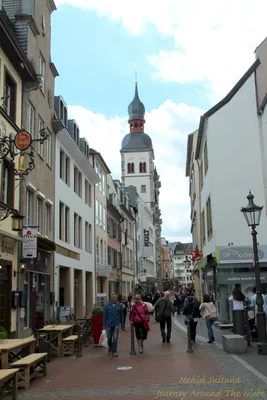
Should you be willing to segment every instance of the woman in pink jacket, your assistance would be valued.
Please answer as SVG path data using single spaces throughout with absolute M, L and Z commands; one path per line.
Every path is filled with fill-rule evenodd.
M 135 330 L 136 337 L 139 348 L 139 353 L 143 353 L 144 348 L 143 347 L 143 343 L 147 338 L 147 331 L 144 327 L 144 323 L 147 319 L 147 315 L 149 311 L 146 305 L 141 300 L 141 296 L 137 294 L 134 298 L 134 301 L 131 306 L 130 318 L 129 318 L 131 323 L 133 323 Z

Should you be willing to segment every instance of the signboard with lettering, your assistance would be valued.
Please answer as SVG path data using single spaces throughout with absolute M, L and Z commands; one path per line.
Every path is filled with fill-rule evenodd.
M 16 146 L 18 150 L 24 151 L 28 149 L 30 147 L 31 143 L 31 136 L 29 132 L 25 131 L 21 131 L 17 133 L 14 139 L 15 145 Z
M 226 246 L 222 247 L 217 247 L 216 250 L 217 264 L 226 264 L 245 263 L 249 263 L 254 264 L 254 255 L 252 246 Z M 263 262 L 267 262 L 267 245 L 259 245 L 258 247 L 259 261 Z
M 252 271 L 247 273 L 243 272 L 244 273 L 224 274 L 217 274 L 216 278 L 217 282 L 217 284 L 221 285 L 224 284 L 229 284 L 246 283 L 255 284 L 255 275 Z M 261 276 L 261 282 L 263 283 L 267 282 L 267 273 L 262 273 Z
M 24 240 L 22 248 L 22 258 L 28 259 L 32 259 L 37 258 L 37 235 L 38 227 L 34 227 L 28 226 L 29 227 L 24 227 L 22 232 L 22 236 Z

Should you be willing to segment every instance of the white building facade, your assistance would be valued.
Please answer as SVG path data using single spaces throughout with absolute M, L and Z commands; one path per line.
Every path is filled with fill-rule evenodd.
M 257 111 L 255 76 L 259 64 L 257 60 L 226 97 L 203 116 L 200 123 L 195 157 L 199 166 L 201 217 L 200 217 L 203 258 L 200 262 L 204 284 L 203 292 L 212 292 L 217 300 L 220 314 L 221 321 L 225 323 L 231 321 L 231 307 L 228 299 L 234 287 L 240 287 L 243 292 L 248 292 L 255 284 L 255 275 L 252 269 L 253 263 L 253 254 L 251 232 L 239 208 L 248 204 L 246 197 L 250 189 L 255 197 L 255 203 L 263 206 L 265 197 L 263 181 L 263 171 L 261 155 L 261 139 L 259 133 L 259 123 Z M 267 218 L 262 218 L 260 225 L 257 229 L 258 233 L 259 248 L 261 252 L 261 267 L 267 268 Z M 267 283 L 267 279 L 262 275 L 262 283 Z
M 145 107 L 139 98 L 137 84 L 136 82 L 134 99 L 130 104 L 128 108 L 129 118 L 130 133 L 123 138 L 121 150 L 121 172 L 122 186 L 126 188 L 135 187 L 138 194 L 136 204 L 138 212 L 137 221 L 137 241 L 139 245 L 136 255 L 138 264 L 138 269 L 140 280 L 152 289 L 156 288 L 157 276 L 157 267 L 160 262 L 157 258 L 156 248 L 158 243 L 160 243 L 160 228 L 161 222 L 158 202 L 160 183 L 154 164 L 154 152 L 151 138 L 144 132 L 145 118 Z
M 56 134 L 55 197 L 55 241 L 56 245 L 55 260 L 55 304 L 59 307 L 69 307 L 76 317 L 82 317 L 90 313 L 95 302 L 95 185 L 100 181 L 89 161 L 89 146 L 84 138 L 80 139 L 78 124 L 73 120 L 68 122 L 68 129 L 64 128 Z

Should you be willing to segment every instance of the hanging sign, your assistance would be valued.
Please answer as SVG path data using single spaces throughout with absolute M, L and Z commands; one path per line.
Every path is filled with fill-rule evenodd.
M 15 145 L 18 150 L 24 151 L 28 149 L 30 147 L 31 143 L 31 134 L 26 131 L 21 131 L 17 133 L 14 139 Z
M 23 228 L 22 236 L 24 240 L 23 242 L 22 257 L 22 258 L 31 259 L 37 258 L 37 235 L 38 227 L 33 227 L 29 226 Z

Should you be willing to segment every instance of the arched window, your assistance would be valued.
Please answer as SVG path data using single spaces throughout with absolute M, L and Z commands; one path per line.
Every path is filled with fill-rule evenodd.
M 131 173 L 131 165 L 129 162 L 127 165 L 127 172 L 130 173 Z
M 131 173 L 134 173 L 134 163 L 131 163 Z
M 141 161 L 139 164 L 139 172 L 142 173 L 146 173 L 146 163 L 144 162 L 142 163 Z

